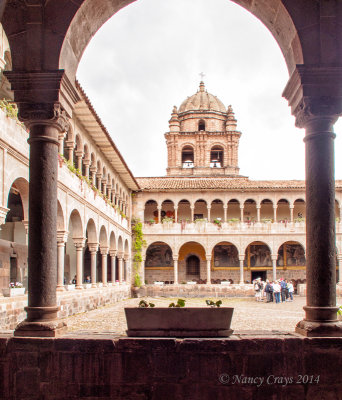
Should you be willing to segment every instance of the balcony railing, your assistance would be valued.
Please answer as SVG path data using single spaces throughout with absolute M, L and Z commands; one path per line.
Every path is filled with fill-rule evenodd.
M 284 233 L 305 233 L 305 222 L 278 222 L 274 223 L 270 222 L 249 223 L 245 222 L 228 222 L 219 224 L 212 222 L 208 222 L 201 220 L 201 221 L 189 223 L 189 222 L 184 223 L 166 222 L 158 223 L 144 222 L 144 234 L 209 234 L 230 234 L 253 233 L 267 234 Z M 340 223 L 336 223 L 337 233 L 341 232 Z

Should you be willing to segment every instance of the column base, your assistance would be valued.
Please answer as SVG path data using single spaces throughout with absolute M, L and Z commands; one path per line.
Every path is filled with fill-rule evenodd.
M 96 283 L 92 283 L 91 286 L 93 288 L 97 288 L 97 284 Z
M 85 288 L 81 285 L 76 285 L 75 289 L 79 290 L 83 290 Z
M 295 330 L 295 332 L 301 335 L 308 337 L 342 337 L 342 321 L 338 321 L 340 320 L 326 322 L 310 321 L 305 319 L 297 323 Z
M 66 289 L 64 285 L 60 286 L 57 286 L 56 291 L 60 292 L 65 291 L 66 291 Z
M 66 322 L 62 320 L 46 321 L 33 322 L 25 320 L 19 324 L 16 328 L 14 332 L 14 336 L 19 337 L 56 337 L 64 335 L 67 331 L 67 326 Z

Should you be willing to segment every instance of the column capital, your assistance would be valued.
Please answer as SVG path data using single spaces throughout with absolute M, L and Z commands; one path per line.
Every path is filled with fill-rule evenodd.
M 66 243 L 68 238 L 68 233 L 70 232 L 66 231 L 57 231 L 57 243 L 61 243 L 65 244 Z
M 342 261 L 342 254 L 338 254 L 337 257 L 339 261 Z
M 90 253 L 94 253 L 98 251 L 99 243 L 88 243 L 88 248 Z
M 85 244 L 86 240 L 85 238 L 73 238 L 73 241 L 76 248 L 77 249 L 83 248 Z
M 240 205 L 240 209 L 244 209 L 244 204 L 242 205 Z
M 124 257 L 124 253 L 122 252 L 118 252 L 117 255 L 118 259 L 123 259 Z
M 240 253 L 239 257 L 239 261 L 244 261 L 245 259 L 245 254 L 243 254 L 241 255 Z
M 83 150 L 76 150 L 75 153 L 76 156 L 79 157 L 83 157 L 84 154 Z
M 101 255 L 108 255 L 109 248 L 108 247 L 100 246 L 100 251 Z
M 50 71 L 36 71 L 30 72 L 6 71 L 5 74 L 11 84 L 11 88 L 14 92 L 14 100 L 18 105 L 19 110 L 18 115 L 19 119 L 28 126 L 37 124 L 54 125 L 60 132 L 64 131 L 68 124 L 65 120 L 66 116 L 71 117 L 74 105 L 80 100 L 78 92 L 63 70 L 54 70 Z M 64 114 L 59 111 L 63 110 Z
M 211 255 L 206 255 L 206 261 L 211 261 L 212 257 Z
M 225 205 L 224 203 L 223 208 L 224 209 L 228 209 L 228 205 L 227 204 Z
M 91 173 L 92 172 L 93 173 L 97 171 L 97 167 L 95 165 L 91 165 L 89 169 Z
M 278 257 L 278 254 L 272 254 L 271 257 L 272 261 L 277 261 Z
M 277 209 L 278 205 L 279 204 L 275 204 L 274 206 L 273 204 L 273 209 Z
M 116 257 L 117 253 L 117 250 L 109 250 L 109 253 L 111 257 Z
M 173 256 L 173 261 L 178 261 L 178 256 L 174 257 Z
M 326 119 L 326 122 L 332 126 L 336 121 L 342 112 L 342 93 L 341 86 L 336 83 L 342 81 L 342 67 L 336 66 L 297 65 L 290 78 L 283 92 L 283 97 L 287 98 L 292 114 L 296 119 L 296 126 L 300 128 L 304 128 L 318 120 Z

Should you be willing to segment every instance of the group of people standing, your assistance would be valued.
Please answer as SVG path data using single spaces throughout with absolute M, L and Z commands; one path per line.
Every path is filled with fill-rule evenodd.
M 261 278 L 257 278 L 257 279 L 253 281 L 253 285 L 255 293 L 256 301 L 263 301 L 266 296 L 266 302 L 272 302 L 279 303 L 287 301 L 293 301 L 294 287 L 292 281 L 288 281 L 285 279 L 281 279 L 274 281 L 269 281 L 267 278 L 266 282 L 262 281 Z

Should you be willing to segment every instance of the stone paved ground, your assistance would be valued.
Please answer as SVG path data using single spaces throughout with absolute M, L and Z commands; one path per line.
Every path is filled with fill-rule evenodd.
M 305 305 L 305 298 L 301 297 L 295 297 L 295 301 L 277 304 L 273 303 L 256 302 L 253 298 L 239 298 L 223 299 L 223 306 L 230 306 L 234 307 L 233 319 L 231 328 L 236 331 L 251 330 L 284 331 L 293 332 L 297 322 L 301 320 L 304 316 L 303 306 Z M 69 332 L 76 332 L 83 333 L 86 331 L 99 333 L 110 332 L 116 335 L 124 335 L 127 328 L 124 313 L 124 307 L 136 307 L 141 299 L 128 299 L 121 302 L 84 313 L 72 316 L 67 319 Z M 166 306 L 176 299 L 154 298 L 146 298 L 145 300 L 152 302 L 157 306 Z M 186 299 L 186 306 L 196 307 L 205 306 L 205 299 Z M 338 304 L 342 304 L 342 299 L 338 299 Z

